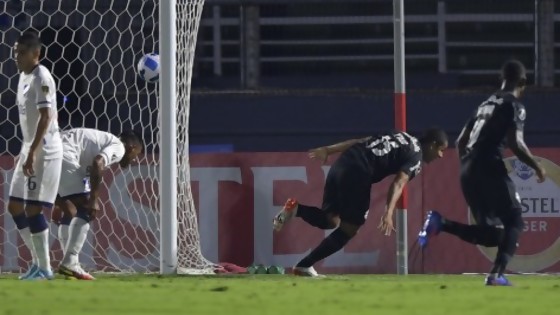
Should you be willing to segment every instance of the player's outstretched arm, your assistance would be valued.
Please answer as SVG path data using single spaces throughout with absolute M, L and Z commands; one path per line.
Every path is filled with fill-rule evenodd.
M 53 115 L 51 110 L 48 106 L 43 108 L 39 108 L 40 117 L 38 122 L 36 131 L 35 136 L 30 147 L 30 150 L 26 161 L 23 167 L 26 176 L 31 176 L 34 174 L 33 165 L 34 160 L 36 151 L 45 137 L 48 128 Z
M 365 142 L 372 137 L 366 137 L 364 138 L 347 140 L 342 142 L 327 146 L 317 148 L 309 150 L 309 157 L 313 159 L 320 160 L 325 163 L 327 157 L 332 154 L 342 152 L 346 150 L 355 144 Z
M 394 211 L 396 207 L 397 202 L 401 196 L 403 190 L 405 186 L 409 180 L 409 175 L 402 171 L 397 173 L 393 181 L 390 186 L 387 194 L 386 207 L 385 213 L 384 213 L 378 226 L 378 228 L 388 236 L 395 230 L 393 223 L 393 217 Z
M 524 163 L 535 170 L 539 179 L 539 182 L 543 182 L 546 176 L 545 171 L 540 165 L 534 158 L 529 149 L 524 142 L 524 138 L 523 131 L 516 128 L 509 128 L 507 136 L 508 146 L 517 157 Z
M 99 208 L 98 205 L 99 192 L 101 184 L 102 177 L 102 173 L 105 167 L 105 160 L 102 155 L 97 155 L 94 160 L 90 172 L 90 189 L 91 187 L 89 204 L 88 206 L 91 212 L 90 215 L 95 213 Z

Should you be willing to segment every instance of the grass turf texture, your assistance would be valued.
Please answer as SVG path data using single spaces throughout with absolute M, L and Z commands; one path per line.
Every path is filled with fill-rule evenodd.
M 428 314 L 433 315 L 442 314 L 552 314 L 558 310 L 558 297 L 560 293 L 560 279 L 555 276 L 509 276 L 515 287 L 483 287 L 484 276 L 464 275 L 411 275 L 407 276 L 381 275 L 361 275 L 341 276 L 335 275 L 322 279 L 298 278 L 288 275 L 163 277 L 155 275 L 102 275 L 95 281 L 70 281 L 57 278 L 53 281 L 27 282 L 17 280 L 15 275 L 2 275 L 0 279 L 0 314 L 53 315 L 76 314 L 114 314 L 118 315 L 161 314 L 243 314 L 279 314 L 284 315 L 325 314 Z

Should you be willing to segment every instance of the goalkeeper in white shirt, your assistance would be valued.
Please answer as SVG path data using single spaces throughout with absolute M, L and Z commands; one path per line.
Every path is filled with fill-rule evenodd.
M 64 252 L 64 257 L 59 267 L 58 274 L 82 280 L 95 280 L 92 276 L 81 268 L 78 257 L 87 237 L 90 226 L 90 221 L 94 219 L 99 207 L 98 201 L 103 171 L 113 164 L 117 163 L 125 169 L 143 150 L 143 144 L 140 136 L 132 131 L 124 132 L 118 137 L 106 132 L 85 128 L 76 128 L 62 132 L 63 154 L 62 170 L 56 202 L 63 214 L 59 227 L 59 240 Z

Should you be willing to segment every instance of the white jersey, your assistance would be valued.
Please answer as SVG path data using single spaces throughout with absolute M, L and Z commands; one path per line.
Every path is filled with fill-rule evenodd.
M 92 165 L 94 159 L 99 155 L 103 156 L 105 167 L 119 162 L 123 157 L 125 153 L 125 147 L 121 140 L 116 136 L 110 133 L 88 128 L 76 128 L 62 132 L 62 139 L 64 151 L 64 159 L 73 158 L 84 170 L 88 167 Z
M 22 71 L 20 74 L 17 92 L 17 103 L 19 112 L 20 126 L 23 137 L 22 153 L 26 154 L 34 139 L 40 117 L 39 108 L 49 108 L 53 111 L 53 115 L 44 138 L 39 149 L 43 151 L 45 159 L 62 158 L 62 146 L 57 119 L 57 109 L 55 81 L 47 68 L 41 65 L 37 65 L 30 74 L 26 74 Z
M 62 171 L 58 193 L 61 197 L 65 197 L 73 195 L 89 193 L 90 189 L 89 182 L 90 168 L 95 158 L 99 155 L 103 157 L 105 166 L 109 166 L 119 162 L 123 157 L 125 153 L 125 147 L 121 140 L 113 134 L 92 129 L 86 128 L 76 128 L 62 132 L 63 152 Z

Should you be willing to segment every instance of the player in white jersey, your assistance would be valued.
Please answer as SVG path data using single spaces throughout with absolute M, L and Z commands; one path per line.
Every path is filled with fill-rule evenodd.
M 125 169 L 143 150 L 141 138 L 132 131 L 124 132 L 118 137 L 106 132 L 85 128 L 77 128 L 61 132 L 64 152 L 63 157 L 61 178 L 56 203 L 63 213 L 59 227 L 59 240 L 64 251 L 64 256 L 58 271 L 62 275 L 82 280 L 93 280 L 94 278 L 82 269 L 79 263 L 78 256 L 86 240 L 89 229 L 89 223 L 94 217 L 99 208 L 98 203 L 102 176 L 102 172 L 111 165 L 117 163 Z
M 26 245 L 31 251 L 33 260 L 30 268 L 20 279 L 32 280 L 47 279 L 52 279 L 53 275 L 50 264 L 48 237 L 48 224 L 42 212 L 51 209 L 55 200 L 59 183 L 62 160 L 62 146 L 57 119 L 56 89 L 54 79 L 47 68 L 39 64 L 39 60 L 41 49 L 41 43 L 37 33 L 33 31 L 26 31 L 19 38 L 14 48 L 14 53 L 18 68 L 20 72 L 17 93 L 17 104 L 19 112 L 20 127 L 23 135 L 23 143 L 13 175 L 9 193 L 8 209 Z

